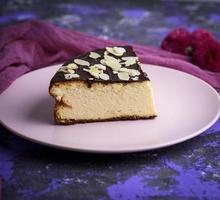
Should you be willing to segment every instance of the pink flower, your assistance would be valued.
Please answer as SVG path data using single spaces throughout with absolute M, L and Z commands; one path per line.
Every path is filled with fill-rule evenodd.
M 168 34 L 162 42 L 161 48 L 172 52 L 179 53 L 185 55 L 191 56 L 191 59 L 192 63 L 204 69 L 210 70 L 211 71 L 220 72 L 220 43 L 216 40 L 212 34 L 207 31 L 203 29 L 198 29 L 193 32 L 190 34 L 187 30 L 182 28 L 178 28 Z
M 209 41 L 214 41 L 216 40 L 213 35 L 204 29 L 198 29 L 194 31 L 191 33 L 192 42 L 196 42 L 197 43 Z
M 214 40 L 204 39 L 204 41 L 200 41 L 194 42 L 192 46 L 193 50 L 192 59 L 192 63 L 202 68 L 212 71 L 216 72 L 220 72 L 220 44 L 218 43 Z
M 161 48 L 165 50 L 171 51 L 172 52 L 181 54 L 186 55 L 188 55 L 188 50 L 191 44 L 191 39 L 190 34 L 186 29 L 182 28 L 178 28 L 168 34 L 164 39 L 162 42 Z

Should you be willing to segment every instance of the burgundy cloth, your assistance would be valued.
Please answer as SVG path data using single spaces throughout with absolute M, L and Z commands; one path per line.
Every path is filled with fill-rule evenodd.
M 28 21 L 20 24 L 7 27 L 0 30 L 0 94 L 17 78 L 23 74 L 33 70 L 51 65 L 57 63 L 61 63 L 69 58 L 94 49 L 104 47 L 108 45 L 124 45 L 127 43 L 113 40 L 106 40 L 93 36 L 87 35 L 85 34 L 56 27 L 46 22 L 35 20 L 33 21 Z M 220 91 L 220 73 L 216 73 L 204 70 L 190 63 L 189 57 L 168 52 L 157 48 L 144 46 L 134 44 L 133 46 L 142 63 L 154 64 L 175 69 L 189 73 L 202 79 L 210 84 L 218 91 Z

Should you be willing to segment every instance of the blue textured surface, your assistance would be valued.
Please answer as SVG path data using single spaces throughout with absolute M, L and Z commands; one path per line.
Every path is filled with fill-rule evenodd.
M 220 119 L 216 124 L 199 136 L 186 142 L 171 147 L 149 152 L 115 155 L 101 155 L 77 153 L 54 149 L 29 142 L 14 135 L 1 126 L 0 131 L 0 176 L 3 180 L 3 197 L 10 200 L 31 199 L 88 199 L 111 200 L 128 199 L 132 200 L 141 199 L 220 199 Z M 163 38 L 169 31 L 177 26 L 186 26 L 190 31 L 198 27 L 208 28 L 220 40 L 220 3 L 200 3 L 169 1 L 157 1 L 153 2 L 139 1 L 66 1 L 56 0 L 54 4 L 41 0 L 2 0 L 0 10 L 0 26 L 16 23 L 28 19 L 44 19 L 59 26 L 89 33 L 100 37 L 120 39 L 136 43 L 158 46 Z

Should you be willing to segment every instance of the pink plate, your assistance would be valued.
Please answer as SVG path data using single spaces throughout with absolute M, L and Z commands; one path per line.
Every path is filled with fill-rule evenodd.
M 35 71 L 27 74 L 19 78 L 4 92 L 0 96 L 0 120 L 3 125 L 16 134 L 22 137 L 35 142 L 65 149 L 89 152 L 110 153 L 117 153 L 132 152 L 155 149 L 179 143 L 194 137 L 198 135 L 207 129 L 218 119 L 220 111 L 220 101 L 219 96 L 213 88 L 203 81 L 191 75 L 178 71 L 157 66 L 147 65 L 143 65 L 143 70 L 147 72 L 152 82 L 157 110 L 158 110 L 158 118 L 151 120 L 125 121 L 92 123 L 63 126 L 54 125 L 53 112 L 54 100 L 48 94 L 49 81 L 59 66 L 53 66 Z

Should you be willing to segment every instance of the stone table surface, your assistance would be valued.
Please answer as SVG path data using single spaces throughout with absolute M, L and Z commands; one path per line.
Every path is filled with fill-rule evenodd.
M 164 199 L 220 199 L 220 119 L 216 124 L 196 138 L 171 147 L 146 152 L 114 155 L 77 153 L 54 149 L 27 141 L 16 136 L 0 125 L 0 184 L 2 188 L 2 199 L 12 200 L 45 199 L 78 199 L 85 200 L 89 199 L 108 200 Z M 146 45 L 159 46 L 164 36 L 175 27 L 182 26 L 192 30 L 200 27 L 207 28 L 220 40 L 220 3 L 211 1 L 207 2 L 177 1 L 112 1 L 90 0 L 86 1 L 38 0 L 0 0 L 0 27 L 30 19 L 43 19 L 62 27 L 81 31 L 101 37 L 118 39 Z

